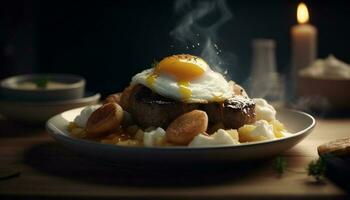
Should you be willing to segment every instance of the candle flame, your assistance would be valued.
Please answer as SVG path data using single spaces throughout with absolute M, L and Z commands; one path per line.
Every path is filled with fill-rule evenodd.
M 307 23 L 309 20 L 309 15 L 307 7 L 305 4 L 306 3 L 300 3 L 297 8 L 297 21 L 302 24 Z

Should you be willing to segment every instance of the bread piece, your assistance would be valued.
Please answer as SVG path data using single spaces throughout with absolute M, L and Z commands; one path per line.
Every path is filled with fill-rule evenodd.
M 332 141 L 326 143 L 319 146 L 318 147 L 318 153 L 319 155 L 330 154 L 338 156 L 350 156 L 350 137 L 346 137 L 348 138 L 339 139 Z

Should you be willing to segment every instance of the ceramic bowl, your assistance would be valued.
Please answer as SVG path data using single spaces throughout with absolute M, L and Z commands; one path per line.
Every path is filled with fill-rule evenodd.
M 49 101 L 68 100 L 82 98 L 84 94 L 85 86 L 85 79 L 81 76 L 69 74 L 28 74 L 26 75 L 21 75 L 10 77 L 5 79 L 0 82 L 0 94 L 2 99 L 5 99 L 19 101 L 43 101 L 41 102 Z M 34 80 L 39 80 L 44 78 L 53 83 L 57 83 L 61 84 L 60 87 L 44 88 L 46 87 L 38 88 L 39 87 L 29 89 L 22 86 L 26 83 L 30 83 L 33 85 Z
M 326 104 L 332 108 L 337 109 L 350 109 L 350 80 L 327 79 L 306 77 L 300 76 L 298 80 L 298 93 L 300 97 L 309 98 L 319 102 L 314 102 L 315 105 L 322 104 L 320 103 Z
M 0 114 L 7 118 L 19 121 L 30 123 L 43 123 L 51 117 L 59 113 L 75 108 L 94 104 L 98 103 L 100 98 L 100 94 L 85 94 L 85 96 L 81 98 L 70 100 L 49 101 L 45 102 L 39 101 L 40 102 L 24 101 L 12 101 L 0 99 Z

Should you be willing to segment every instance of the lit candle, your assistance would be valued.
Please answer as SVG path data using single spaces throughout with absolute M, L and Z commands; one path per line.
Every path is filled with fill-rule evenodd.
M 317 30 L 315 27 L 308 23 L 309 19 L 309 15 L 307 7 L 304 3 L 299 3 L 297 10 L 297 20 L 299 24 L 292 27 L 291 31 L 292 41 L 292 59 L 293 75 L 295 79 L 295 76 L 301 68 L 303 68 L 309 65 L 316 59 L 317 53 Z

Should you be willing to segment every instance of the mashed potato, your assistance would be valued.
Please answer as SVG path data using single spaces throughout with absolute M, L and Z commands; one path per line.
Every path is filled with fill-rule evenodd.
M 159 127 L 157 129 L 146 132 L 143 133 L 143 140 L 144 146 L 148 147 L 161 146 L 165 141 L 165 130 Z
M 255 106 L 256 120 L 265 120 L 269 122 L 270 121 L 275 120 L 276 116 L 276 111 L 272 105 L 268 104 L 266 100 L 261 98 L 254 98 L 253 101 L 254 101 L 256 105 Z
M 213 134 L 209 136 L 202 134 L 197 135 L 188 146 L 193 147 L 206 147 L 210 146 L 227 145 L 232 145 L 239 144 L 238 139 L 238 134 L 236 130 L 226 130 L 220 129 Z
M 74 123 L 78 125 L 79 127 L 84 128 L 86 127 L 86 124 L 91 114 L 101 106 L 99 105 L 90 105 L 92 106 L 88 106 L 83 109 L 78 116 L 76 116 L 75 120 L 74 118 Z

